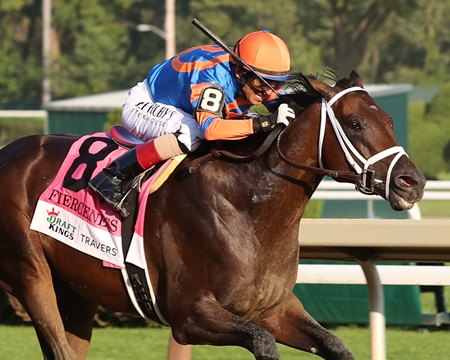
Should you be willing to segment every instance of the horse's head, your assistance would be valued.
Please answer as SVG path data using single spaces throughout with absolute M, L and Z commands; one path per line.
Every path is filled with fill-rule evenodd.
M 392 119 L 374 100 L 364 89 L 361 77 L 354 70 L 348 79 L 338 80 L 335 86 L 330 86 L 323 82 L 313 78 L 302 77 L 307 88 L 307 93 L 312 91 L 320 94 L 321 100 L 321 121 L 318 143 L 318 163 L 321 168 L 345 172 L 351 171 L 359 175 L 354 182 L 361 192 L 368 194 L 377 194 L 388 200 L 394 210 L 404 210 L 409 209 L 422 198 L 426 179 L 411 161 L 394 136 Z M 333 176 L 338 180 L 346 181 L 349 177 L 339 176 Z

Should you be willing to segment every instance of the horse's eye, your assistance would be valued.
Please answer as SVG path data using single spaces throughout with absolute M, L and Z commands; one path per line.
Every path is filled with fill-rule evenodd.
M 362 130 L 362 127 L 359 120 L 356 118 L 351 118 L 347 120 L 346 123 L 350 131 L 356 132 Z

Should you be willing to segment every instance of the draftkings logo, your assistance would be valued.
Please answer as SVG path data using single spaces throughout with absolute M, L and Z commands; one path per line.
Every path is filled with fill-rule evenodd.
M 72 225 L 67 222 L 62 220 L 59 216 L 59 212 L 56 212 L 54 208 L 50 211 L 47 210 L 48 217 L 46 219 L 49 224 L 49 230 L 53 231 L 56 235 L 57 234 L 61 235 L 68 239 L 73 240 L 74 240 L 75 226 Z

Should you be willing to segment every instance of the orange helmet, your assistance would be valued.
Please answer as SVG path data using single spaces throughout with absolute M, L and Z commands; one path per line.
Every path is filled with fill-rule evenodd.
M 278 81 L 283 81 L 288 80 L 290 68 L 290 55 L 286 44 L 282 39 L 266 30 L 253 32 L 248 34 L 238 41 L 235 46 L 235 52 L 242 60 L 253 68 L 253 70 L 266 79 Z

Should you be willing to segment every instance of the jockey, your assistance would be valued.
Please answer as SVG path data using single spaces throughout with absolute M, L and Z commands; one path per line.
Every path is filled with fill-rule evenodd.
M 276 99 L 277 95 L 254 73 L 236 63 L 230 55 L 218 45 L 204 45 L 188 49 L 168 60 L 154 66 L 150 71 L 147 78 L 132 88 L 122 108 L 122 120 L 124 125 L 131 133 L 145 142 L 121 156 L 91 180 L 89 185 L 125 217 L 126 211 L 122 211 L 122 204 L 128 183 L 136 176 L 163 160 L 195 150 L 202 139 L 211 140 L 223 140 L 242 139 L 254 133 L 269 131 L 278 123 L 288 124 L 294 117 L 294 111 L 285 104 L 281 105 L 278 111 L 268 116 L 247 115 L 251 105 L 266 104 Z M 275 90 L 280 90 L 289 76 L 290 66 L 290 53 L 284 41 L 270 32 L 264 30 L 249 33 L 237 42 L 234 49 L 235 53 L 260 76 L 264 78 Z

